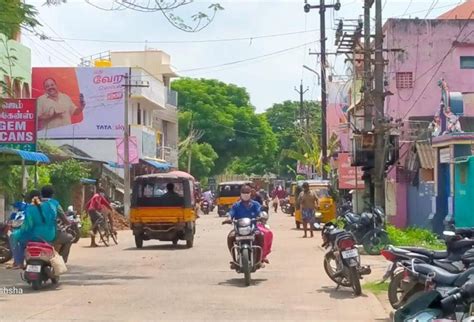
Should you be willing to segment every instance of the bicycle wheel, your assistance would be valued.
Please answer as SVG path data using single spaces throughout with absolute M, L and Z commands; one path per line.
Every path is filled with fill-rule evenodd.
M 100 238 L 104 245 L 108 247 L 109 245 L 109 235 L 108 231 L 107 226 L 104 219 L 102 219 L 98 225 L 97 228 Z

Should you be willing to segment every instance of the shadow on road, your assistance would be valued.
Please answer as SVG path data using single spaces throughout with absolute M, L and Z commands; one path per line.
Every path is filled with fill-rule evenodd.
M 190 248 L 183 244 L 182 245 L 162 244 L 156 244 L 152 245 L 144 245 L 143 248 L 137 249 L 139 248 L 133 247 L 125 248 L 122 250 L 127 251 L 135 251 L 156 250 L 172 251 L 181 250 L 189 250 Z
M 336 290 L 336 287 L 325 287 L 323 286 L 322 288 L 317 290 L 318 293 L 324 293 L 328 294 L 330 298 L 337 299 L 345 299 L 354 298 L 357 296 L 354 296 L 353 291 L 351 288 L 341 287 L 340 288 Z M 367 297 L 367 295 L 363 294 L 358 297 Z
M 244 288 L 248 286 L 246 286 L 243 278 L 234 278 L 230 279 L 226 280 L 228 281 L 218 283 L 218 285 L 223 286 L 231 286 Z M 250 286 L 254 286 L 258 285 L 263 282 L 267 281 L 267 279 L 252 279 L 251 282 Z

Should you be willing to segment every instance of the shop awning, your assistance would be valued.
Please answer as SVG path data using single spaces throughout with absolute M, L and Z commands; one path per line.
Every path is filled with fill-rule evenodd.
M 14 149 L 8 148 L 0 148 L 0 163 L 17 164 L 22 164 L 22 162 L 28 165 L 39 163 L 50 163 L 49 158 L 45 154 L 37 152 L 32 152 Z
M 424 169 L 434 169 L 435 167 L 436 162 L 435 153 L 435 149 L 432 147 L 430 143 L 426 142 L 417 142 L 416 144 L 416 148 L 417 152 L 420 162 L 420 167 Z
M 143 159 L 139 159 L 142 161 L 149 165 L 150 165 L 157 169 L 162 170 L 168 171 L 171 167 L 171 164 L 163 160 L 149 158 L 145 158 Z

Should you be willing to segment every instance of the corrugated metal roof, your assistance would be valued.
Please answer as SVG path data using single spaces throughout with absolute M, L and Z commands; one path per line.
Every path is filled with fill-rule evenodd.
M 435 167 L 436 161 L 435 150 L 431 145 L 430 143 L 426 142 L 417 142 L 416 145 L 417 152 L 420 162 L 420 167 L 426 169 L 434 169 Z
M 0 153 L 4 154 L 15 155 L 19 156 L 22 160 L 24 160 L 26 164 L 43 163 L 50 163 L 49 159 L 45 154 L 37 152 L 32 152 L 14 149 L 8 148 L 0 148 Z

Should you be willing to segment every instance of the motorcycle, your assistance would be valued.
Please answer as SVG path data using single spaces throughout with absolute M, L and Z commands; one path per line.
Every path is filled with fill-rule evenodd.
M 57 284 L 59 281 L 59 276 L 56 275 L 52 266 L 51 265 L 51 260 L 54 255 L 54 248 L 50 244 L 43 242 L 28 242 L 25 252 L 26 268 L 22 278 L 29 284 L 31 284 L 34 290 L 39 290 L 43 284 L 49 280 L 51 280 L 52 284 Z
M 388 293 L 390 303 L 395 310 L 403 304 L 402 299 L 404 295 L 400 284 L 404 277 L 403 261 L 415 259 L 418 262 L 422 262 L 442 268 L 451 273 L 459 273 L 465 270 L 467 265 L 466 256 L 470 256 L 468 252 L 474 245 L 474 239 L 467 239 L 462 237 L 473 235 L 471 232 L 467 233 L 461 230 L 454 232 L 444 232 L 445 240 L 447 247 L 447 251 L 435 251 L 417 247 L 394 247 L 390 245 L 387 249 L 382 251 L 382 254 L 390 263 L 384 275 L 383 280 L 391 279 L 389 286 Z
M 474 321 L 474 282 L 470 280 L 460 287 L 454 288 L 444 294 L 436 290 L 426 292 L 416 299 L 396 311 L 394 315 L 394 322 L 430 321 L 451 321 L 455 322 L 460 321 L 466 322 L 470 321 Z
M 233 268 L 235 269 L 237 273 L 243 273 L 245 285 L 249 286 L 251 282 L 251 274 L 257 271 L 261 267 L 262 261 L 262 248 L 254 244 L 257 225 L 257 221 L 265 221 L 268 217 L 267 213 L 262 212 L 259 219 L 242 218 L 231 222 L 234 226 L 235 236 L 235 241 L 231 251 Z M 230 221 L 226 221 L 223 223 L 230 223 Z
M 210 212 L 210 206 L 208 201 L 207 200 L 203 200 L 201 203 L 201 211 L 206 215 L 208 215 Z
M 344 230 L 351 232 L 354 236 L 358 245 L 363 245 L 365 251 L 370 255 L 379 255 L 382 249 L 383 249 L 389 244 L 388 235 L 384 228 L 385 226 L 385 212 L 379 207 L 374 207 L 371 212 L 364 212 L 359 215 L 357 215 L 349 211 L 344 214 L 342 218 L 344 222 Z
M 3 223 L 0 223 L 0 263 L 5 263 L 9 261 L 12 257 L 13 256 L 10 244 L 9 236 L 8 235 L 9 229 L 10 229 L 8 225 Z
M 57 225 L 59 229 L 66 232 L 72 236 L 73 236 L 73 241 L 71 242 L 76 243 L 80 240 L 81 236 L 81 230 L 82 224 L 79 215 L 69 207 L 66 216 L 69 222 L 69 224 L 68 225 L 64 224 L 62 220 L 59 217 L 57 220 Z
M 286 198 L 281 200 L 280 201 L 280 207 L 283 213 L 292 215 L 293 210 L 288 198 Z
M 400 281 L 397 281 L 397 290 L 400 294 L 396 308 L 399 308 L 422 295 L 426 289 L 435 289 L 440 292 L 445 293 L 453 288 L 461 286 L 469 280 L 474 273 L 474 249 L 471 249 L 463 255 L 462 260 L 464 264 L 468 268 L 464 271 L 454 274 L 436 266 L 420 262 L 415 259 L 408 261 L 404 261 L 399 264 L 402 269 Z M 389 297 L 390 295 L 390 287 L 389 289 Z
M 323 242 L 322 246 L 328 250 L 324 258 L 324 269 L 329 278 L 337 284 L 337 289 L 341 286 L 348 287 L 353 287 L 354 295 L 358 296 L 362 293 L 360 281 L 363 275 L 367 275 L 371 273 L 370 266 L 361 266 L 360 261 L 360 257 L 353 235 L 345 230 L 338 229 L 333 223 L 330 222 L 326 224 L 322 230 L 322 236 Z M 335 265 L 332 265 L 333 261 Z

